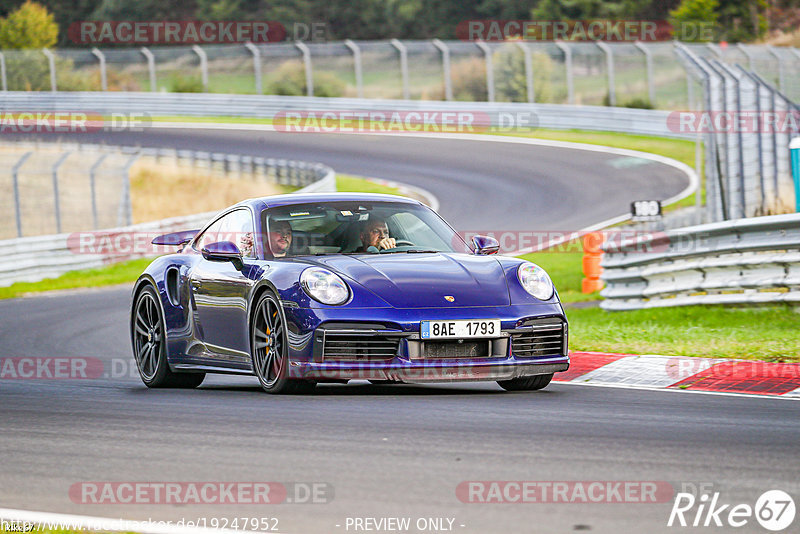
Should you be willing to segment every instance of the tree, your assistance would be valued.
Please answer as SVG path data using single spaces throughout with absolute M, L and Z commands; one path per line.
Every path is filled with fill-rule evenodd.
M 35 49 L 48 48 L 54 45 L 58 39 L 58 27 L 53 15 L 44 6 L 28 0 L 5 18 L 0 20 L 0 49 Z
M 670 11 L 670 23 L 673 27 L 673 35 L 676 39 L 684 41 L 701 42 L 711 41 L 714 37 L 713 32 L 717 25 L 719 4 L 718 0 L 682 0 L 681 4 L 674 10 Z

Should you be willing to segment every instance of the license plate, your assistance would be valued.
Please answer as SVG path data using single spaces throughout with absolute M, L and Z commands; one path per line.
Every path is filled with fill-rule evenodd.
M 501 335 L 501 320 L 457 320 L 453 321 L 421 321 L 421 339 L 470 338 L 496 337 Z

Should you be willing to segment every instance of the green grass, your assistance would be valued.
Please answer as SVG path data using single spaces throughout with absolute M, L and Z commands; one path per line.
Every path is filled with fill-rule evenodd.
M 570 349 L 611 352 L 733 358 L 786 362 L 800 362 L 800 335 L 797 328 L 800 318 L 797 310 L 789 306 L 778 305 L 764 308 L 717 306 L 695 306 L 616 312 L 607 312 L 599 308 L 566 309 L 570 327 Z
M 348 175 L 337 175 L 336 183 L 338 192 L 353 192 L 378 193 L 398 195 L 402 195 L 399 189 L 382 185 L 359 177 Z

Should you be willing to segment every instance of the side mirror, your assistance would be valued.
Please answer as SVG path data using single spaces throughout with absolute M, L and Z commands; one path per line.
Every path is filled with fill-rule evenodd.
M 475 253 L 481 255 L 488 255 L 495 254 L 499 251 L 500 245 L 496 239 L 488 236 L 476 235 L 471 239 L 475 248 Z
M 216 261 L 220 262 L 231 261 L 238 270 L 242 265 L 242 253 L 234 243 L 226 241 L 211 243 L 202 248 L 202 254 L 203 258 L 209 261 Z

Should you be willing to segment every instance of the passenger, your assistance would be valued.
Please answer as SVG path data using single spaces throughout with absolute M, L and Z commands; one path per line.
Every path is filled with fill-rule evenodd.
M 273 257 L 277 258 L 286 257 L 289 249 L 292 243 L 293 233 L 291 225 L 288 221 L 272 221 L 269 226 L 269 247 Z
M 371 218 L 363 224 L 360 235 L 362 246 L 355 252 L 377 252 L 382 249 L 384 250 L 396 248 L 396 240 L 389 235 L 388 225 L 384 219 L 378 218 Z

